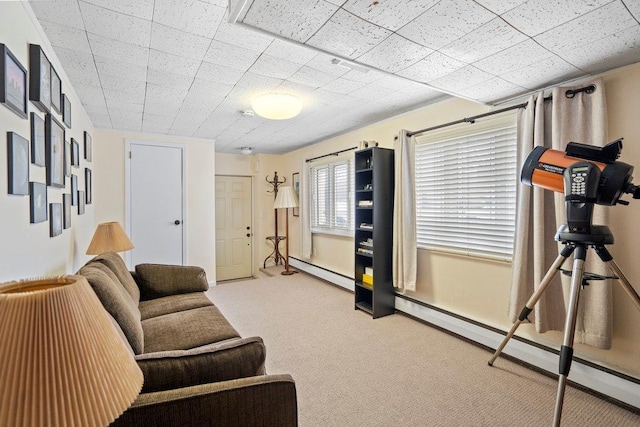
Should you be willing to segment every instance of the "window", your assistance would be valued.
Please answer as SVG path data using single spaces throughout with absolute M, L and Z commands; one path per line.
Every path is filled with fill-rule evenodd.
M 344 160 L 310 167 L 311 181 L 311 232 L 347 235 L 353 234 L 354 228 L 353 222 L 354 214 L 354 209 L 351 197 L 353 182 L 353 170 L 352 161 Z
M 511 260 L 515 225 L 516 189 L 518 178 L 516 151 L 516 130 L 514 114 L 507 117 L 490 119 L 474 125 L 465 124 L 462 128 L 426 134 L 417 138 L 416 155 L 416 198 L 418 247 L 462 254 L 506 260 Z

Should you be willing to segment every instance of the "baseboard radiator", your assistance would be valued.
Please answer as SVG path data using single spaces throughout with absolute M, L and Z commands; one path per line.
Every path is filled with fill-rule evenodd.
M 447 312 L 401 295 L 396 295 L 395 304 L 396 310 L 481 345 L 494 349 L 501 343 L 506 333 Z M 572 364 L 568 379 L 578 385 L 640 410 L 640 380 L 628 376 L 624 374 L 575 358 Z M 514 337 L 506 346 L 502 353 L 554 375 L 558 374 L 558 354 L 556 350 L 535 344 L 527 340 Z M 354 291 L 354 279 L 290 256 L 289 265 L 352 292 Z M 487 361 L 492 354 L 487 353 Z M 500 364 L 500 358 L 495 363 Z

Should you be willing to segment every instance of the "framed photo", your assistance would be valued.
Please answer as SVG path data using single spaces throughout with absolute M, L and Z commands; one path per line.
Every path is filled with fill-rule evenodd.
M 81 190 L 80 189 L 77 193 L 78 203 L 78 214 L 81 215 L 85 213 L 85 192 Z
M 300 204 L 299 200 L 300 194 L 300 174 L 297 172 L 292 174 L 292 186 L 298 200 L 298 205 Z M 298 217 L 300 216 L 299 205 L 298 207 L 294 207 L 292 211 L 293 216 Z
M 73 206 L 77 206 L 78 202 L 78 186 L 77 175 L 73 174 L 71 176 L 71 205 Z
M 64 194 L 63 195 L 63 204 L 62 202 L 63 210 L 63 228 L 68 230 L 71 226 L 71 194 L 66 193 Z
M 46 157 L 45 152 L 45 122 L 40 116 L 33 112 L 31 112 L 31 162 L 36 165 L 41 166 L 45 166 Z
M 71 165 L 75 167 L 79 167 L 80 161 L 79 147 L 79 143 L 73 138 L 71 138 Z
M 62 234 L 63 225 L 62 210 L 62 203 L 49 203 L 50 225 L 50 237 L 54 237 Z
M 37 182 L 29 182 L 30 204 L 30 223 L 39 223 L 47 220 L 47 189 L 45 184 Z
M 58 75 L 53 66 L 51 66 L 51 78 L 50 82 L 51 86 L 51 106 L 57 113 L 62 113 L 62 102 L 61 81 Z
M 29 44 L 29 64 L 30 69 L 29 82 L 29 99 L 43 112 L 50 113 L 51 105 L 51 64 L 44 52 L 39 45 Z
M 63 122 L 67 127 L 67 128 L 71 129 L 71 104 L 68 98 L 64 93 L 62 96 L 62 110 Z
M 63 126 L 51 114 L 47 114 L 45 121 L 45 151 L 47 174 L 47 185 L 55 187 L 64 187 L 65 184 L 64 157 L 65 131 Z
M 67 177 L 71 176 L 71 144 L 72 143 L 65 141 L 64 146 L 64 175 Z
M 16 195 L 29 195 L 29 141 L 14 132 L 7 132 L 7 148 L 8 170 L 8 193 Z
M 0 102 L 18 115 L 23 118 L 27 118 L 27 73 L 25 69 L 11 52 L 4 44 L 0 43 Z
M 92 161 L 92 139 L 90 135 L 89 135 L 87 131 L 84 131 L 84 159 L 90 162 Z
M 87 168 L 85 168 L 85 188 L 86 204 L 91 204 L 92 202 L 92 173 L 91 169 Z

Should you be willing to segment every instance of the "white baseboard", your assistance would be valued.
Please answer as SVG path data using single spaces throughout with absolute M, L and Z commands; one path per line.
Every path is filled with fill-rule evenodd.
M 494 349 L 502 342 L 504 335 L 477 324 L 466 321 L 457 317 L 401 297 L 396 296 L 395 306 L 397 310 L 470 340 Z M 571 369 L 568 379 L 575 383 L 634 407 L 640 409 L 640 384 L 581 362 L 575 359 L 571 364 Z M 552 352 L 516 339 L 511 339 L 503 351 L 503 353 L 556 376 L 558 372 L 558 356 Z M 331 271 L 294 258 L 290 258 L 290 265 L 300 270 L 332 283 L 352 292 L 354 291 L 354 280 Z M 492 354 L 487 353 L 487 362 Z M 501 359 L 497 359 L 494 364 L 499 364 Z

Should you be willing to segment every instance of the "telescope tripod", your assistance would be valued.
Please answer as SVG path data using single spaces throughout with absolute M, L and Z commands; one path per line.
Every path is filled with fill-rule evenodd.
M 553 426 L 559 426 L 560 422 L 567 378 L 569 373 L 573 355 L 573 346 L 578 307 L 579 296 L 581 287 L 588 284 L 588 280 L 617 279 L 636 307 L 640 310 L 640 298 L 605 246 L 613 243 L 614 239 L 609 228 L 605 226 L 591 226 L 591 233 L 581 233 L 571 232 L 565 224 L 559 228 L 554 240 L 564 243 L 564 247 L 543 278 L 538 289 L 534 292 L 525 305 L 516 321 L 488 363 L 491 367 L 522 322 L 526 320 L 536 304 L 566 259 L 573 253 L 574 257 L 571 273 L 570 297 L 568 309 L 565 321 L 563 342 L 560 350 L 559 367 L 559 380 L 555 405 Z M 594 249 L 600 258 L 616 276 L 608 277 L 583 272 L 587 251 L 590 247 Z

